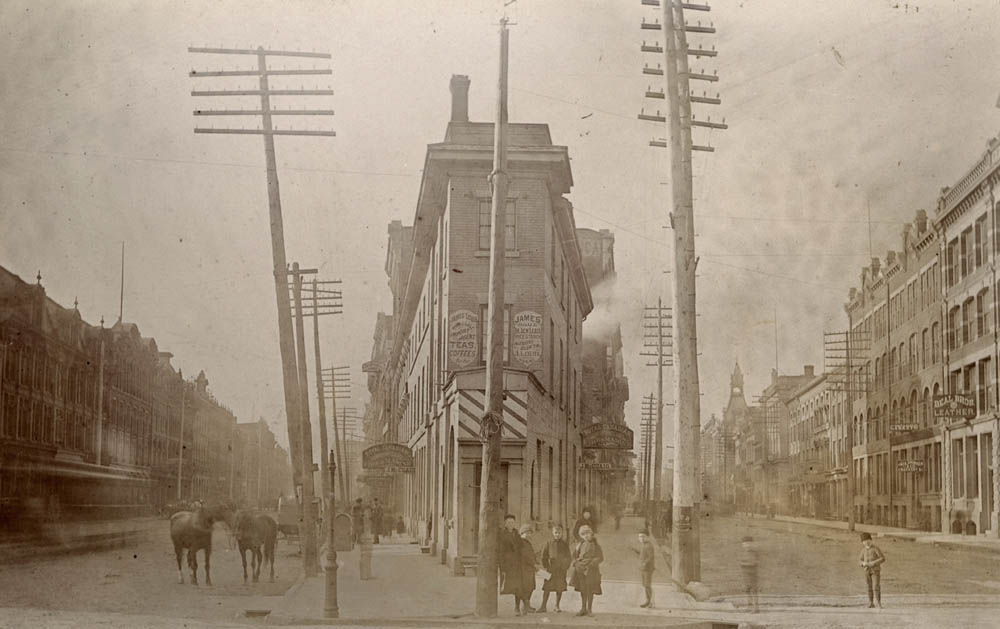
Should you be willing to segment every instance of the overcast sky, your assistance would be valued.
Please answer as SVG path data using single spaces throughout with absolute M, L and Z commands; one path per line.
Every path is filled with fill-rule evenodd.
M 329 105 L 338 115 L 310 126 L 336 129 L 336 138 L 276 138 L 288 258 L 344 280 L 345 316 L 322 322 L 324 363 L 352 365 L 355 408 L 368 400 L 360 364 L 369 357 L 376 310 L 391 308 L 383 267 L 388 221 L 412 222 L 426 144 L 441 141 L 449 115 L 451 73 L 470 75 L 470 118 L 492 121 L 500 0 L 274 1 L 4 1 L 0 8 L 0 233 L 0 264 L 28 280 L 40 269 L 49 295 L 68 307 L 78 296 L 82 315 L 91 323 L 117 319 L 120 241 L 126 241 L 125 314 L 191 377 L 204 368 L 216 395 L 246 422 L 254 412 L 271 421 L 285 443 L 262 143 L 258 136 L 194 135 L 195 107 L 254 106 L 253 101 L 212 102 L 190 96 L 190 90 L 244 85 L 187 77 L 190 69 L 248 68 L 252 58 L 189 54 L 189 45 L 316 50 L 332 52 L 333 76 L 282 84 L 333 87 L 335 97 L 275 101 L 278 106 Z M 822 370 L 822 331 L 844 328 L 843 302 L 869 256 L 868 203 L 873 254 L 899 248 L 901 228 L 922 207 L 933 215 L 938 191 L 968 170 L 1000 128 L 999 0 L 939 0 L 914 4 L 884 0 L 718 0 L 711 14 L 688 14 L 689 21 L 714 21 L 718 36 L 698 39 L 721 50 L 717 61 L 693 62 L 692 69 L 719 70 L 722 107 L 695 106 L 695 116 L 726 117 L 728 132 L 696 132 L 695 142 L 718 147 L 694 157 L 699 266 L 699 329 L 704 421 L 726 403 L 731 366 L 740 360 L 750 398 L 765 386 L 775 361 L 774 309 L 778 319 L 778 363 L 782 372 L 799 373 L 807 362 Z M 658 19 L 658 11 L 630 1 L 518 0 L 511 10 L 510 120 L 549 124 L 554 142 L 570 147 L 577 226 L 614 231 L 618 274 L 613 310 L 592 315 L 620 319 L 626 339 L 626 367 L 631 386 L 630 421 L 636 426 L 640 398 L 655 387 L 655 374 L 638 355 L 642 304 L 670 298 L 665 151 L 646 145 L 663 127 L 635 119 L 639 110 L 664 106 L 642 98 L 647 86 L 660 86 L 640 69 L 663 61 L 638 49 L 657 34 L 639 29 L 641 18 Z

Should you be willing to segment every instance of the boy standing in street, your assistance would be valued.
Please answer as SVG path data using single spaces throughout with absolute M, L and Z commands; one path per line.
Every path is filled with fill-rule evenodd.
M 753 613 L 759 612 L 759 586 L 758 582 L 759 552 L 751 536 L 746 536 L 741 540 L 742 552 L 740 560 L 740 566 L 743 576 L 746 590 L 748 597 L 748 606 L 752 606 Z
M 865 531 L 861 536 L 863 547 L 860 557 L 860 565 L 865 571 L 869 604 L 869 608 L 873 608 L 877 605 L 881 609 L 880 573 L 881 565 L 885 560 L 885 556 L 879 548 L 873 544 L 871 535 Z
M 640 574 L 642 586 L 645 594 L 645 602 L 639 606 L 643 608 L 653 608 L 652 595 L 652 576 L 655 569 L 655 550 L 653 545 L 644 531 L 638 533 L 638 538 L 640 546 L 639 554 Z

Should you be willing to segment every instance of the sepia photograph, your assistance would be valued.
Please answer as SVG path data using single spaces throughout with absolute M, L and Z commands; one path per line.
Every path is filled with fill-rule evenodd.
M 13 628 L 242 629 L 270 626 L 477 629 L 520 628 L 997 627 L 1000 611 L 1000 0 L 4 0 L 0 5 L 0 511 L 0 626 Z

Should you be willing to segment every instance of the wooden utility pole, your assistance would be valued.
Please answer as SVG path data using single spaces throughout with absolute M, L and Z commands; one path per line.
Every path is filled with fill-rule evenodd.
M 302 541 L 304 569 L 306 576 L 315 576 L 319 570 L 317 547 L 316 512 L 313 501 L 315 494 L 311 426 L 309 412 L 303 312 L 302 307 L 302 274 L 315 273 L 315 269 L 300 269 L 297 261 L 292 268 L 294 292 L 295 324 L 300 408 L 299 423 L 301 450 L 303 459 L 302 474 L 302 501 L 303 509 L 299 534 Z
M 317 279 L 311 281 L 312 298 L 310 307 L 313 320 L 314 336 L 314 364 L 316 372 L 316 382 L 318 406 L 318 419 L 320 430 L 322 501 L 328 518 L 332 518 L 335 511 L 335 505 L 329 502 L 332 495 L 332 489 L 329 484 L 331 475 L 328 471 L 331 463 L 328 457 L 328 440 L 325 401 L 319 335 L 319 318 L 321 314 L 339 314 L 341 291 L 329 291 L 320 288 Z M 321 290 L 323 294 L 321 302 Z M 324 532 L 330 529 L 326 527 Z M 332 543 L 331 537 L 328 542 Z
M 271 110 L 270 95 L 291 96 L 324 96 L 334 94 L 330 89 L 272 89 L 269 85 L 269 76 L 316 75 L 331 75 L 331 69 L 268 69 L 267 57 L 282 57 L 331 59 L 331 55 L 326 53 L 254 49 L 237 49 L 192 47 L 187 50 L 194 53 L 255 56 L 257 60 L 257 69 L 203 72 L 191 71 L 189 75 L 194 78 L 211 77 L 259 77 L 259 90 L 192 90 L 192 96 L 260 96 L 261 110 L 194 110 L 194 116 L 260 116 L 261 128 L 255 129 L 233 128 L 195 128 L 195 133 L 262 135 L 264 140 L 274 280 L 276 296 L 280 354 L 282 369 L 286 416 L 294 484 L 301 484 L 306 476 L 312 478 L 312 461 L 303 456 L 299 422 L 300 402 L 307 405 L 307 398 L 300 399 L 293 326 L 290 304 L 282 216 L 273 137 L 277 135 L 296 136 L 336 136 L 334 131 L 275 129 L 271 120 L 274 115 L 317 116 L 332 116 L 333 110 L 307 109 Z M 303 552 L 303 560 L 308 573 L 307 558 Z
M 331 401 L 331 416 L 333 420 L 334 446 L 334 459 L 337 470 L 341 493 L 341 500 L 348 504 L 351 502 L 345 479 L 346 468 L 343 446 L 344 439 L 340 437 L 340 431 L 338 427 L 337 408 L 337 400 L 350 398 L 350 375 L 344 371 L 349 370 L 349 366 L 335 366 L 321 371 L 321 377 L 327 378 L 324 383 L 324 390 L 329 389 L 328 391 Z
M 672 196 L 670 219 L 673 234 L 675 345 L 675 413 L 674 424 L 675 462 L 673 484 L 672 579 L 682 584 L 700 580 L 699 488 L 700 432 L 700 392 L 697 355 L 696 296 L 696 266 L 691 164 L 692 160 L 691 107 L 684 15 L 681 0 L 662 0 L 667 98 L 669 121 L 670 184 Z
M 642 399 L 641 441 L 642 439 L 642 468 L 643 490 L 642 495 L 644 515 L 648 518 L 651 514 L 649 512 L 649 502 L 652 498 L 652 450 L 655 431 L 656 413 L 654 395 L 651 393 Z
M 97 420 L 95 440 L 96 464 L 101 466 L 102 462 L 103 438 L 103 420 L 104 382 L 105 360 L 105 343 L 104 320 L 102 316 L 101 323 L 101 336 L 99 354 L 99 362 L 97 384 L 97 411 L 96 418 Z
M 504 372 L 503 367 L 504 330 L 505 220 L 508 182 L 507 163 L 507 95 L 509 34 L 506 17 L 500 21 L 500 53 L 494 145 L 493 168 L 490 177 L 492 188 L 491 219 L 491 238 L 486 349 L 486 411 L 481 419 L 482 461 L 479 519 L 476 606 L 475 612 L 478 617 L 496 617 L 498 600 L 498 538 L 500 523 L 501 468 L 500 464 L 503 421 Z
M 644 339 L 644 346 L 648 350 L 640 353 L 643 357 L 656 358 L 655 362 L 647 362 L 647 366 L 656 366 L 658 387 L 656 413 L 656 419 L 653 454 L 654 460 L 653 466 L 652 499 L 656 505 L 662 498 L 663 411 L 666 405 L 663 398 L 663 367 L 672 365 L 672 308 L 663 306 L 662 298 L 658 298 L 657 306 L 647 306 L 643 317 Z

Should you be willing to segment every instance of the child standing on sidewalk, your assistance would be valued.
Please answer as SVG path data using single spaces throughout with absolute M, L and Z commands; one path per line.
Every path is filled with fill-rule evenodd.
M 645 602 L 639 606 L 643 608 L 653 608 L 652 595 L 652 576 L 655 569 L 655 550 L 653 545 L 645 531 L 637 533 L 640 546 L 639 554 L 640 574 L 642 586 L 645 594 Z
M 740 560 L 740 566 L 743 576 L 748 599 L 748 606 L 752 606 L 753 613 L 759 612 L 759 587 L 758 583 L 759 551 L 751 536 L 745 536 L 742 540 L 742 552 Z
M 882 607 L 881 601 L 880 576 L 881 565 L 885 560 L 885 556 L 879 548 L 873 544 L 871 535 L 865 531 L 861 536 L 863 546 L 860 557 L 860 564 L 865 571 L 869 604 L 869 608 Z
M 563 537 L 564 531 L 562 526 L 556 524 L 552 529 L 552 539 L 545 546 L 542 553 L 542 567 L 552 575 L 543 582 L 543 599 L 538 612 L 547 612 L 547 604 L 550 593 L 555 592 L 555 612 L 561 612 L 560 606 L 562 594 L 567 590 L 567 584 L 566 575 L 572 560 L 569 544 Z

